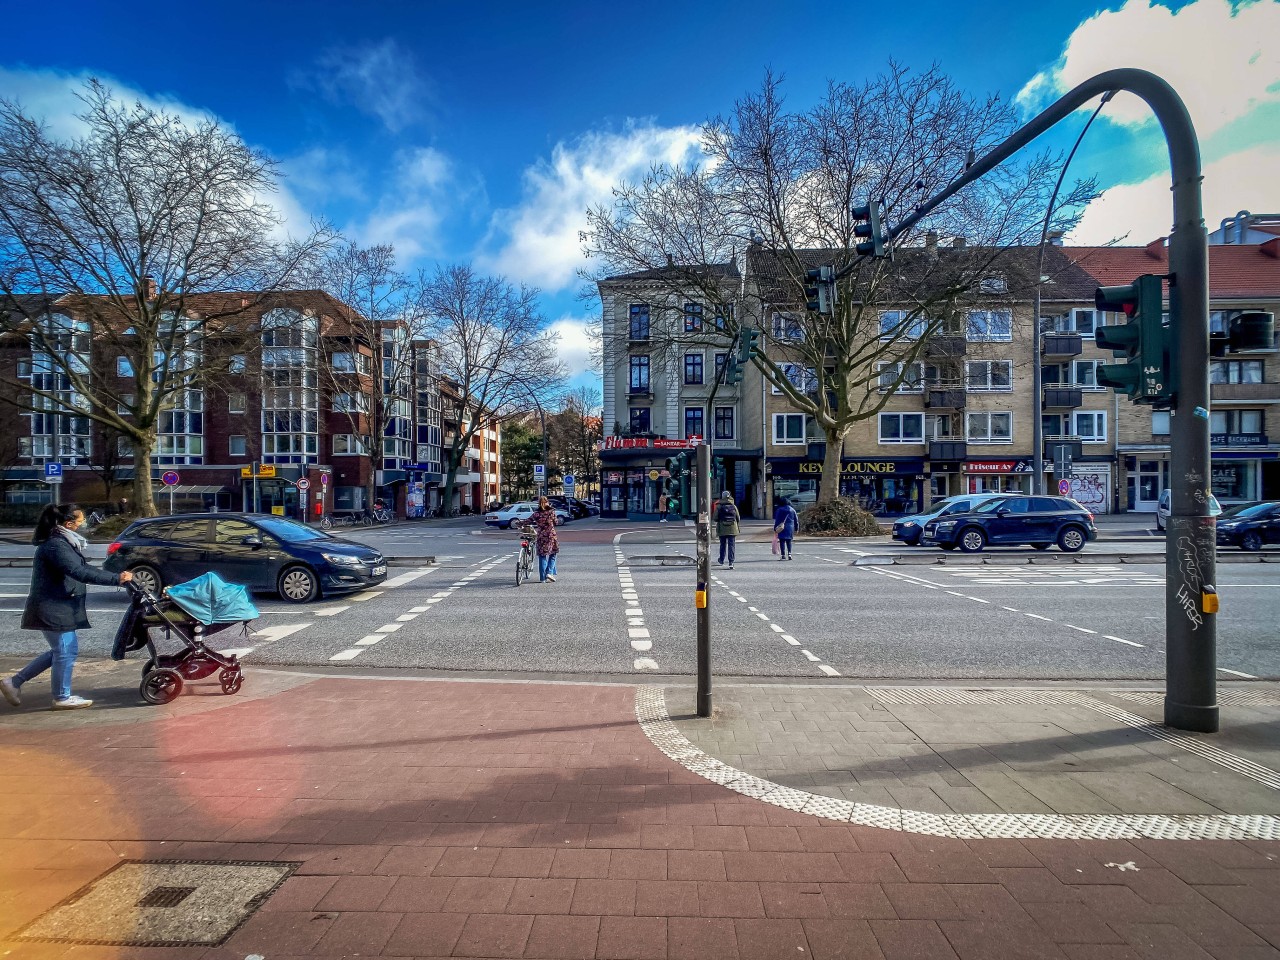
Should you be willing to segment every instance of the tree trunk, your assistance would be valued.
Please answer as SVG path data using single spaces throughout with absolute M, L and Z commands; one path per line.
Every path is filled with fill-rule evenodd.
M 448 468 L 446 474 L 441 503 L 441 516 L 448 516 L 453 507 L 453 497 L 457 473 L 461 458 L 455 455 L 455 451 L 450 451 Z
M 832 501 L 839 496 L 842 464 L 843 442 L 849 430 L 849 426 L 835 427 L 824 427 L 826 446 L 817 500 L 819 504 Z
M 157 516 L 158 512 L 154 499 L 154 491 L 151 474 L 150 455 L 154 447 L 154 437 L 140 438 L 134 437 L 131 444 L 134 458 L 133 509 L 138 516 L 145 517 Z

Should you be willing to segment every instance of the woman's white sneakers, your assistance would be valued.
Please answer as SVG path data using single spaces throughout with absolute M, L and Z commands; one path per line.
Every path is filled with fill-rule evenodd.
M 52 706 L 52 710 L 70 710 L 87 708 L 92 706 L 94 701 L 74 695 L 62 700 L 55 700 Z
M 18 687 L 11 680 L 7 678 L 0 681 L 0 694 L 9 705 L 13 707 L 19 707 L 21 704 L 21 698 Z
M 546 579 L 549 581 L 554 582 L 556 581 L 556 577 L 553 575 L 548 575 Z

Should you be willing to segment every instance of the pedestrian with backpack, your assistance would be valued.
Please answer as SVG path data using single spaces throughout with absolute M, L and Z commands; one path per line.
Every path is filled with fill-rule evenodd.
M 732 495 L 727 491 L 723 491 L 714 512 L 720 544 L 718 565 L 724 565 L 727 556 L 729 569 L 733 569 L 736 550 L 736 538 L 739 534 L 741 517 Z
M 780 560 L 792 560 L 792 544 L 795 532 L 798 527 L 798 514 L 787 497 L 782 497 L 774 512 L 774 531 L 777 538 L 779 556 Z

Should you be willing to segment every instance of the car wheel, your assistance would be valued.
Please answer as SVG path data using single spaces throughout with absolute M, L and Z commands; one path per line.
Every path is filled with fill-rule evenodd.
M 986 537 L 982 530 L 976 527 L 971 527 L 962 531 L 958 540 L 960 548 L 963 552 L 970 553 L 980 552 L 984 547 L 986 543 Z
M 1156 530 L 1160 532 L 1164 532 L 1164 526 L 1161 520 L 1159 515 L 1157 513 L 1156 522 Z
M 1262 545 L 1262 538 L 1257 532 L 1251 531 L 1244 535 L 1241 541 L 1241 547 L 1246 550 L 1253 551 L 1260 550 Z
M 140 564 L 130 568 L 134 581 L 138 587 L 156 597 L 160 597 L 164 586 L 162 576 L 156 568 L 146 564 Z
M 300 566 L 295 566 L 286 569 L 281 573 L 278 583 L 278 592 L 281 598 L 289 602 L 300 603 L 309 602 L 319 595 L 319 582 L 315 573 L 308 568 Z
M 1079 552 L 1088 540 L 1084 532 L 1080 527 L 1070 526 L 1065 528 L 1060 532 L 1057 540 L 1059 548 L 1065 552 Z
M 1030 545 L 1035 549 L 1039 551 L 1047 550 L 1052 545 L 1049 543 L 1034 543 Z

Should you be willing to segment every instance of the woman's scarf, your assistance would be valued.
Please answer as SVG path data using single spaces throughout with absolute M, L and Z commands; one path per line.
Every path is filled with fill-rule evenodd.
M 87 539 L 76 532 L 60 525 L 54 528 L 54 532 L 63 536 L 72 546 L 81 557 L 84 558 L 88 543 Z

